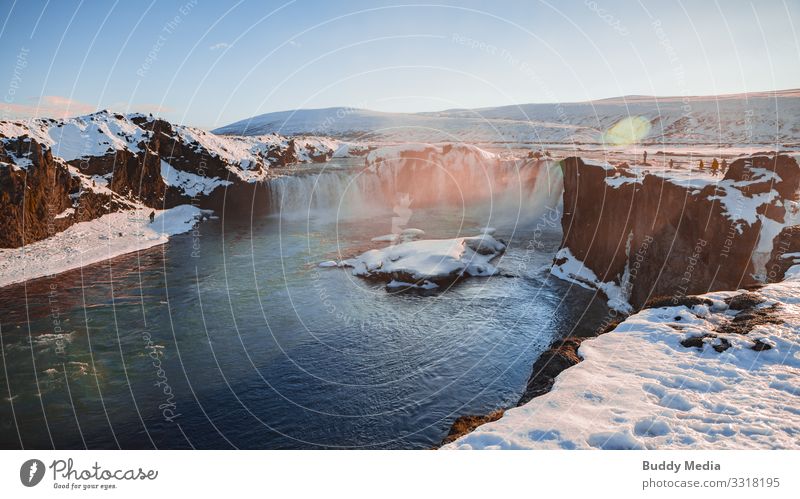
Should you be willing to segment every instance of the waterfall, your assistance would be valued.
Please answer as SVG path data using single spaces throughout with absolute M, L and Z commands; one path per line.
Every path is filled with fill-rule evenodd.
M 270 212 L 289 219 L 324 218 L 340 219 L 366 217 L 391 210 L 405 199 L 411 199 L 411 208 L 439 206 L 450 206 L 481 218 L 492 224 L 505 222 L 513 223 L 536 219 L 548 207 L 556 207 L 560 201 L 563 187 L 560 166 L 552 160 L 523 161 L 517 160 L 502 160 L 489 153 L 483 156 L 469 149 L 452 148 L 422 156 L 368 159 L 366 167 L 359 170 L 339 168 L 329 168 L 318 172 L 289 175 L 273 179 L 269 182 L 270 200 Z

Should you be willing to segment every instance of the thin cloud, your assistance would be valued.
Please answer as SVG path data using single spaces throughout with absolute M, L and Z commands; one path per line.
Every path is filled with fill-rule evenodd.
M 209 49 L 213 51 L 218 50 L 230 48 L 233 45 L 223 42 L 222 42 L 210 46 Z
M 115 102 L 103 107 L 85 103 L 64 97 L 51 95 L 41 97 L 38 104 L 10 103 L 0 102 L 0 119 L 15 119 L 46 118 L 63 119 L 92 113 L 101 109 L 110 109 L 121 113 L 136 112 L 147 114 L 149 113 L 157 116 L 174 112 L 174 108 L 163 105 L 147 103 L 133 104 L 123 101 Z
M 50 95 L 52 96 L 42 96 L 37 103 L 33 104 L 5 103 L 0 103 L 0 113 L 5 118 L 14 119 L 44 117 L 57 118 L 61 118 L 92 113 L 97 110 L 96 106 L 60 96 Z

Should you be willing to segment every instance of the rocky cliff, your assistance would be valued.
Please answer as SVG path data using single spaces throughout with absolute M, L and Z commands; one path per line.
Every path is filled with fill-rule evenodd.
M 266 209 L 269 190 L 263 188 L 263 183 L 283 167 L 297 163 L 325 162 L 334 156 L 362 155 L 368 151 L 367 147 L 315 137 L 286 138 L 275 134 L 256 137 L 217 136 L 209 132 L 175 124 L 150 116 L 139 114 L 124 115 L 103 111 L 91 115 L 61 120 L 0 121 L 0 228 L 0 248 L 18 247 L 47 237 L 65 229 L 74 223 L 94 219 L 104 214 L 122 209 L 168 208 L 187 202 L 199 207 L 227 211 Z
M 754 285 L 768 279 L 768 273 L 781 273 L 780 256 L 791 253 L 798 245 L 795 228 L 786 229 L 798 223 L 798 187 L 800 183 L 800 169 L 794 158 L 783 155 L 746 157 L 733 162 L 723 178 L 697 172 L 658 169 L 643 166 L 620 167 L 588 162 L 574 156 L 563 161 L 564 189 L 563 240 L 552 269 L 555 275 L 604 292 L 614 308 L 629 312 L 655 297 L 670 297 L 677 301 L 683 296 L 718 290 L 733 290 Z M 773 249 L 784 247 L 780 255 L 773 254 Z

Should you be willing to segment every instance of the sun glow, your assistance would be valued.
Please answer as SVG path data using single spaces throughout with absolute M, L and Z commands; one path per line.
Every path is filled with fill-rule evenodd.
M 647 119 L 641 116 L 629 116 L 619 121 L 609 128 L 604 135 L 605 142 L 614 145 L 629 145 L 637 143 L 648 135 L 651 129 L 651 124 Z

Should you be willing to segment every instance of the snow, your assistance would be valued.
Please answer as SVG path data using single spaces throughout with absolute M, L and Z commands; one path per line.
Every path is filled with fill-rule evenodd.
M 779 193 L 775 190 L 750 196 L 745 195 L 733 181 L 723 181 L 718 184 L 718 193 L 707 198 L 710 200 L 719 200 L 723 208 L 724 214 L 731 220 L 737 222 L 742 222 L 752 225 L 758 220 L 758 214 L 757 210 L 761 205 L 769 203 L 779 197 Z M 738 228 L 741 233 L 741 223 Z
M 800 99 L 795 91 L 691 97 L 659 97 L 631 96 L 585 102 L 551 104 L 527 104 L 477 109 L 457 109 L 426 113 L 384 113 L 362 109 L 340 108 L 296 110 L 259 115 L 219 128 L 214 133 L 241 135 L 258 135 L 275 132 L 285 135 L 320 134 L 339 138 L 368 136 L 372 140 L 386 142 L 441 142 L 567 144 L 574 148 L 576 144 L 598 144 L 608 146 L 607 133 L 621 122 L 634 119 L 653 124 L 640 141 L 661 147 L 671 144 L 696 144 L 702 146 L 722 144 L 762 144 L 769 145 L 798 143 L 798 128 L 794 126 L 800 111 Z M 686 104 L 691 104 L 691 113 L 686 113 Z
M 379 236 L 371 238 L 371 241 L 376 242 L 393 242 L 399 238 L 399 234 L 388 234 Z
M 51 237 L 19 248 L 0 249 L 0 287 L 34 278 L 42 277 L 78 268 L 131 252 L 141 250 L 167 242 L 170 236 L 187 232 L 196 224 L 204 211 L 190 205 L 182 205 L 166 210 L 151 210 L 147 208 L 111 213 L 91 221 L 78 223 Z M 151 224 L 148 217 L 150 211 L 155 211 L 155 219 Z
M 66 161 L 70 161 L 95 156 L 102 156 L 114 151 L 127 150 L 135 153 L 139 151 L 138 144 L 150 134 L 136 125 L 124 116 L 103 111 L 93 114 L 60 120 L 40 119 L 11 122 L 0 122 L 0 135 L 11 138 L 27 135 L 33 138 L 38 142 L 51 148 L 54 155 Z
M 352 157 L 364 154 L 369 150 L 369 146 L 363 144 L 359 144 L 343 142 L 338 145 L 335 149 L 333 153 L 332 158 L 345 158 Z
M 602 168 L 607 171 L 615 171 L 616 167 L 604 161 L 597 161 L 589 159 L 582 159 L 585 165 L 592 166 L 597 166 Z
M 695 170 L 676 168 L 650 168 L 647 172 L 666 179 L 671 183 L 679 186 L 698 190 L 710 185 L 717 185 L 720 181 L 721 177 L 715 176 L 709 172 Z
M 603 292 L 608 299 L 607 305 L 611 308 L 624 313 L 629 313 L 634 309 L 629 303 L 625 290 L 615 282 L 602 282 L 591 269 L 585 266 L 583 262 L 574 257 L 569 248 L 563 248 L 558 251 L 554 257 L 554 261 L 564 260 L 559 264 L 554 263 L 550 270 L 551 274 L 562 279 L 579 285 L 587 289 L 597 289 Z
M 505 245 L 488 234 L 478 236 L 449 239 L 410 241 L 380 249 L 370 250 L 357 257 L 342 261 L 339 265 L 352 268 L 353 275 L 365 277 L 383 277 L 388 281 L 393 281 L 395 286 L 409 286 L 415 284 L 396 279 L 397 275 L 406 276 L 420 285 L 431 288 L 436 286 L 435 280 L 456 278 L 463 276 L 476 276 L 485 277 L 497 274 L 497 270 L 490 262 L 505 250 Z
M 641 184 L 643 177 L 635 176 L 630 176 L 618 174 L 612 177 L 605 177 L 605 183 L 610 186 L 614 188 L 618 188 L 623 185 L 632 184 Z
M 97 113 L 93 115 L 66 120 L 62 125 L 49 128 L 48 133 L 53 154 L 67 161 L 94 156 L 102 156 L 112 151 L 129 150 L 135 153 L 139 151 L 137 144 L 147 136 L 147 132 L 123 118 L 118 118 L 106 113 Z
M 252 150 L 255 144 L 273 145 L 279 145 L 281 138 L 276 136 L 259 137 L 259 140 L 219 136 L 206 131 L 185 126 L 176 126 L 175 131 L 184 143 L 193 145 L 196 152 L 206 152 L 214 157 L 218 157 L 230 164 L 236 164 L 246 170 L 261 160 Z
M 50 119 L 35 119 L 23 121 L 0 121 L 0 138 L 13 138 L 29 136 L 41 144 L 52 148 L 53 155 L 67 162 L 106 155 L 125 150 L 135 154 L 143 152 L 139 144 L 153 136 L 151 132 L 133 122 L 133 118 L 143 118 L 141 114 L 123 115 L 104 111 L 88 115 L 58 120 Z M 222 159 L 232 174 L 246 182 L 255 182 L 265 180 L 275 151 L 285 152 L 293 139 L 298 163 L 314 162 L 315 157 L 329 156 L 348 157 L 351 150 L 355 153 L 366 151 L 367 145 L 352 143 L 343 144 L 339 141 L 323 137 L 296 137 L 292 139 L 273 134 L 242 137 L 217 135 L 200 129 L 182 125 L 173 125 L 172 128 L 179 139 L 199 154 L 204 154 Z M 201 191 L 204 187 L 197 185 L 196 179 L 183 176 L 174 180 L 180 184 L 186 183 L 186 189 Z M 32 163 L 26 158 L 14 158 L 14 168 L 27 168 Z
M 324 156 L 329 157 L 337 153 L 339 158 L 348 157 L 350 151 L 358 151 L 361 146 L 352 143 L 343 148 L 340 142 L 324 137 L 296 137 L 291 139 L 275 134 L 242 137 L 238 136 L 216 135 L 210 132 L 186 126 L 176 126 L 175 129 L 179 137 L 186 143 L 192 145 L 197 152 L 206 152 L 212 156 L 220 158 L 229 164 L 238 166 L 238 168 L 228 168 L 244 181 L 253 182 L 266 178 L 255 165 L 269 166 L 271 162 L 269 154 L 276 150 L 286 151 L 290 146 L 290 140 L 294 141 L 295 154 L 299 163 L 309 163 L 314 161 L 314 157 Z
M 68 208 L 54 217 L 56 219 L 60 219 L 68 217 L 74 214 L 76 209 L 72 208 Z
M 759 307 L 777 306 L 781 324 L 756 325 L 747 335 L 718 333 L 718 338 L 706 338 L 702 349 L 682 346 L 679 342 L 688 337 L 706 334 L 729 321 L 738 312 L 729 310 L 723 300 L 742 292 L 717 292 L 704 295 L 713 305 L 663 307 L 643 310 L 627 319 L 613 331 L 583 342 L 579 350 L 583 361 L 561 373 L 550 392 L 516 408 L 508 410 L 500 420 L 483 426 L 446 447 L 460 449 L 591 449 L 751 449 L 800 447 L 800 413 L 795 407 L 800 388 L 800 266 L 794 266 L 787 273 L 787 281 L 764 286 L 757 292 L 767 301 Z M 710 346 L 723 338 L 732 344 L 726 351 L 718 352 Z M 756 339 L 771 346 L 769 350 L 757 351 L 752 349 Z
M 195 197 L 201 194 L 208 195 L 218 187 L 231 185 L 232 182 L 215 177 L 210 178 L 175 169 L 162 159 L 161 162 L 161 176 L 165 184 L 176 188 L 189 197 Z

